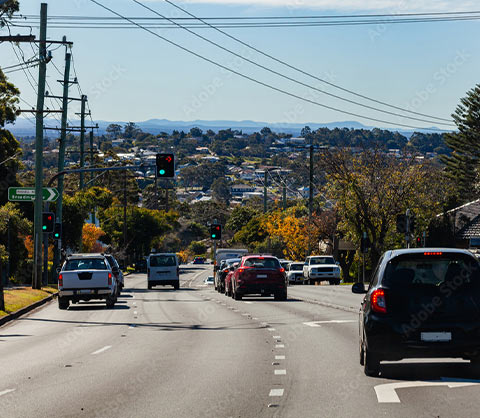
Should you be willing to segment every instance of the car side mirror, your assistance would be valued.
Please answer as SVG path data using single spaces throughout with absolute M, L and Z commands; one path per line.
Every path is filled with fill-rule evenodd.
M 352 287 L 352 293 L 357 294 L 366 294 L 367 292 L 367 290 L 365 288 L 365 287 L 364 283 L 355 283 Z
M 116 273 L 117 275 L 120 271 L 118 267 L 113 267 L 112 269 L 112 273 L 116 275 Z
M 57 267 L 56 270 L 57 276 L 61 271 L 61 267 Z

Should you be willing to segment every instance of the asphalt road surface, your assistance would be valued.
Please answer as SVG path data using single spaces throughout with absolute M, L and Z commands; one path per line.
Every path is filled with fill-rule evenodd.
M 377 378 L 366 377 L 359 363 L 357 314 L 362 296 L 354 295 L 345 286 L 289 286 L 289 301 L 276 303 L 270 298 L 246 298 L 236 301 L 219 294 L 202 282 L 212 271 L 212 266 L 184 265 L 180 291 L 159 287 L 148 291 L 144 274 L 126 276 L 126 287 L 115 308 L 107 311 L 104 303 L 79 303 L 62 312 L 53 302 L 29 315 L 0 328 L 0 417 L 342 417 L 477 417 L 480 409 L 480 377 L 472 374 L 468 362 L 451 359 L 428 361 L 412 360 L 382 365 L 382 375 Z

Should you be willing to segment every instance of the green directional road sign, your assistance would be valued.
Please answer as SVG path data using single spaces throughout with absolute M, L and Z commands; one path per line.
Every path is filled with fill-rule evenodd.
M 8 190 L 8 197 L 9 201 L 17 202 L 34 201 L 35 199 L 35 188 L 15 187 L 10 187 Z M 42 193 L 43 197 L 43 201 L 49 202 L 53 202 L 57 200 L 59 196 L 59 191 L 55 188 L 46 187 L 48 188 L 43 188 Z

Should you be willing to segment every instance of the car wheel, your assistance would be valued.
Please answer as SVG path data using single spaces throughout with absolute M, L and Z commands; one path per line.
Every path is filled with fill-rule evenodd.
M 367 347 L 363 346 L 364 360 L 364 371 L 365 375 L 372 377 L 378 377 L 378 376 L 380 372 L 380 360 L 378 356 L 373 353 L 369 351 Z
M 329 285 L 334 285 L 335 283 L 335 281 L 333 280 L 329 280 Z
M 286 292 L 284 293 L 276 293 L 274 296 L 274 300 L 279 301 L 286 301 L 287 299 L 287 294 Z
M 148 284 L 148 290 L 151 290 L 152 289 L 152 285 L 150 284 Z
M 115 303 L 115 298 L 111 296 L 108 296 L 106 300 L 106 306 L 108 309 L 112 309 L 114 307 Z
M 64 310 L 68 309 L 69 305 L 69 300 L 65 298 L 61 297 L 58 297 L 58 305 L 60 310 Z
M 234 300 L 242 300 L 242 295 L 241 295 L 237 292 L 234 289 L 233 296 Z
M 470 364 L 472 372 L 477 376 L 480 375 L 480 357 L 478 357 L 470 359 Z
M 179 281 L 178 283 L 174 284 L 174 290 L 179 290 L 180 286 L 180 285 Z
M 359 357 L 359 361 L 361 366 L 364 366 L 364 352 L 363 343 L 364 342 L 360 341 L 359 346 L 359 352 L 360 356 Z

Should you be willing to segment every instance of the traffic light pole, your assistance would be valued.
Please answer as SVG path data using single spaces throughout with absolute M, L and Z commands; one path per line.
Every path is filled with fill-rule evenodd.
M 43 233 L 44 258 L 43 263 L 43 285 L 46 286 L 48 285 L 48 248 L 49 234 L 47 233 Z M 45 207 L 45 212 L 49 212 L 49 204 L 50 203 L 46 202 Z
M 410 209 L 407 209 L 406 212 L 406 231 L 405 235 L 406 247 L 407 249 L 410 248 Z
M 37 289 L 41 289 L 42 261 L 42 240 L 42 220 L 43 198 L 42 190 L 43 186 L 43 134 L 44 110 L 46 77 L 46 69 L 47 49 L 46 45 L 47 27 L 47 9 L 48 7 L 46 3 L 42 3 L 40 15 L 40 33 L 39 56 L 39 70 L 36 115 L 36 133 L 35 156 L 35 193 L 34 216 L 34 268 L 32 284 L 32 288 Z

